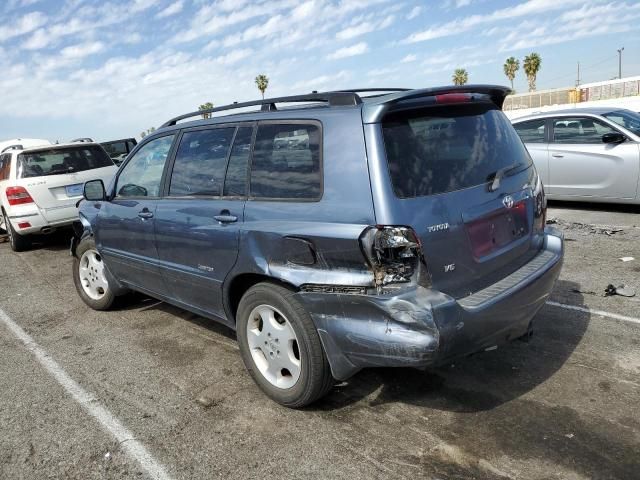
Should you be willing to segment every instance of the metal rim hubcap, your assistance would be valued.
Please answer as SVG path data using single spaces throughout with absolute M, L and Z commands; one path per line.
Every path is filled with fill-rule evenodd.
M 301 360 L 297 337 L 293 328 L 288 320 L 280 311 L 269 305 L 259 305 L 252 310 L 249 316 L 246 334 L 251 355 L 255 365 L 262 375 L 273 385 L 282 389 L 287 389 L 293 387 L 299 379 L 301 368 Z
M 104 272 L 104 265 L 100 254 L 95 249 L 91 249 L 84 252 L 79 263 L 79 276 L 82 287 L 85 293 L 91 298 L 95 300 L 99 300 L 104 297 L 108 289 L 108 284 Z
M 5 215 L 2 216 L 3 220 L 3 227 L 7 234 L 9 239 L 10 243 L 13 243 L 13 232 L 12 232 L 8 217 Z

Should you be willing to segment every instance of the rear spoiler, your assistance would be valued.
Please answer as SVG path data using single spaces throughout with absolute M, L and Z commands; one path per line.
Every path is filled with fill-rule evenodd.
M 461 86 L 447 86 L 406 91 L 377 98 L 373 101 L 365 103 L 362 110 L 363 119 L 363 123 L 379 123 L 385 115 L 389 113 L 403 110 L 416 108 L 424 104 L 436 103 L 436 97 L 449 94 L 463 94 L 488 96 L 491 101 L 501 110 L 505 99 L 512 91 L 509 87 L 494 85 L 465 85 Z

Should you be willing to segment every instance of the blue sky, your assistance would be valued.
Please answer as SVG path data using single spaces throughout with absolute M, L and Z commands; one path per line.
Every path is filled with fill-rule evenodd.
M 172 116 L 196 109 L 199 104 L 210 101 L 217 105 L 258 98 L 254 77 L 261 72 L 271 77 L 267 95 L 297 94 L 317 90 L 376 86 L 428 87 L 450 83 L 453 70 L 459 66 L 468 69 L 470 82 L 509 84 L 501 68 L 507 56 L 523 57 L 534 50 L 543 57 L 537 84 L 539 89 L 573 85 L 576 79 L 576 62 L 581 61 L 584 82 L 610 79 L 618 74 L 617 49 L 624 45 L 623 76 L 640 75 L 640 0 L 523 0 L 519 1 L 463 0 L 424 1 L 400 0 L 129 0 L 125 1 L 53 0 L 3 0 L 0 6 L 0 138 L 33 137 L 64 140 L 88 136 L 101 140 L 139 135 L 142 130 L 159 125 Z M 516 78 L 515 89 L 526 92 L 526 79 L 521 68 Z

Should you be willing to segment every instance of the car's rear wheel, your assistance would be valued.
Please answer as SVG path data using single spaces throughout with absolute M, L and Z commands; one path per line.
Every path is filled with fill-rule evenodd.
M 13 251 L 19 252 L 24 251 L 30 248 L 32 244 L 30 236 L 26 235 L 21 235 L 16 232 L 11 223 L 8 217 L 4 211 L 2 212 L 3 220 L 3 226 L 8 236 L 9 242 L 11 247 Z
M 241 299 L 237 314 L 237 335 L 242 357 L 246 367 L 253 378 L 260 387 L 270 398 L 283 405 L 294 408 L 302 407 L 311 403 L 323 396 L 332 388 L 333 380 L 328 363 L 317 331 L 309 315 L 290 290 L 270 283 L 260 283 L 249 289 Z
M 111 307 L 115 299 L 115 295 L 109 285 L 102 257 L 96 248 L 95 242 L 92 237 L 86 237 L 80 241 L 76 249 L 73 264 L 73 277 L 75 286 L 78 293 L 82 299 L 87 305 L 96 310 L 106 310 Z

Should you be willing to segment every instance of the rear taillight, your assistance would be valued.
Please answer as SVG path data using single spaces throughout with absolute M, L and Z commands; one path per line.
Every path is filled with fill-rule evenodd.
M 424 263 L 420 241 L 413 229 L 399 226 L 383 226 L 377 225 L 366 229 L 361 235 L 360 240 L 364 254 L 372 267 L 374 272 L 376 288 L 380 289 L 385 285 L 393 283 L 402 283 L 411 282 L 421 263 Z
M 25 204 L 34 203 L 34 201 L 28 192 L 24 187 L 18 186 L 16 187 L 7 187 L 5 192 L 9 205 L 13 206 L 18 205 Z
M 540 229 L 544 229 L 546 222 L 547 203 L 545 195 L 544 188 L 539 176 L 536 173 L 536 176 L 532 190 L 532 192 L 535 204 L 534 205 L 534 213 L 535 217 L 534 224 L 536 228 Z

